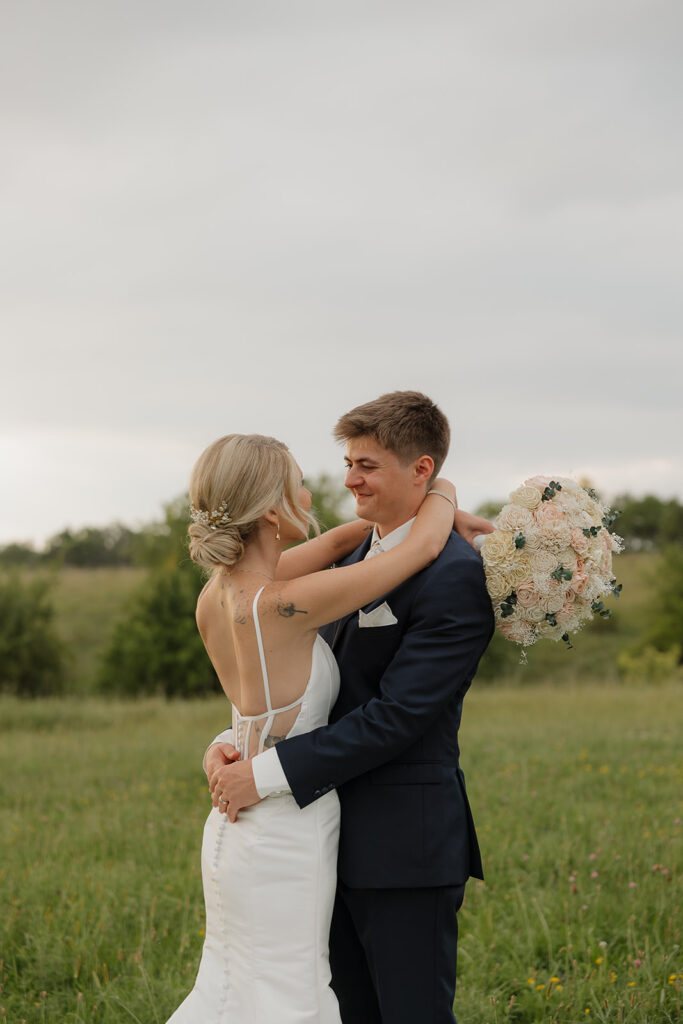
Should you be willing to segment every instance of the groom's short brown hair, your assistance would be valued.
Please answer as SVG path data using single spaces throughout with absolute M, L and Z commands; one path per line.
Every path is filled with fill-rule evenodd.
M 336 441 L 343 442 L 361 437 L 370 437 L 384 448 L 394 453 L 401 462 L 407 463 L 426 454 L 434 460 L 434 476 L 438 475 L 448 452 L 450 441 L 450 431 L 448 420 L 438 407 L 424 394 L 414 391 L 396 391 L 359 406 L 341 416 L 333 431 Z

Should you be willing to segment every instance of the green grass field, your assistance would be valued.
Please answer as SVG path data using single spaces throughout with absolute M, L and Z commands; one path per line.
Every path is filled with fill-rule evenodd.
M 683 811 L 680 737 L 683 725 L 683 687 L 644 688 L 586 683 L 580 686 L 475 686 L 467 699 L 462 731 L 463 762 L 484 855 L 487 883 L 470 882 L 462 911 L 457 1010 L 459 1023 L 612 1021 L 633 1024 L 672 1024 L 683 1019 L 680 860 Z M 202 824 L 210 804 L 199 762 L 206 743 L 230 716 L 223 701 L 165 703 L 160 700 L 120 703 L 74 698 L 29 703 L 0 699 L 0 782 L 2 826 L 0 952 L 0 1021 L 57 1024 L 80 1021 L 163 1023 L 192 986 L 202 942 L 203 912 L 199 863 Z
M 126 604 L 146 575 L 145 569 L 125 567 L 93 569 L 63 568 L 57 575 L 54 596 L 57 629 L 68 647 L 70 655 L 69 672 L 71 692 L 86 692 L 92 689 L 100 657 L 118 620 L 125 612 Z

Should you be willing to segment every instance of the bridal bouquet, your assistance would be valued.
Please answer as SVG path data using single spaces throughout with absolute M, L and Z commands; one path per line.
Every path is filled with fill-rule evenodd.
M 525 647 L 543 638 L 563 640 L 571 646 L 570 635 L 594 614 L 610 617 L 602 599 L 609 593 L 619 596 L 621 585 L 617 585 L 612 569 L 612 555 L 623 548 L 621 539 L 609 531 L 615 518 L 594 493 L 570 479 L 535 476 L 515 490 L 495 520 L 496 530 L 485 537 L 481 547 L 488 589 L 494 607 L 497 629 L 508 639 Z

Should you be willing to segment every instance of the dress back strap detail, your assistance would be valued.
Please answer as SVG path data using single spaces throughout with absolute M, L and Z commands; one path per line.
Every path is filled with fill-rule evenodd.
M 273 712 L 267 671 L 266 666 L 265 655 L 260 626 L 257 609 L 258 600 L 265 587 L 261 587 L 255 595 L 252 608 L 253 618 L 259 653 L 263 679 L 266 704 L 269 713 Z

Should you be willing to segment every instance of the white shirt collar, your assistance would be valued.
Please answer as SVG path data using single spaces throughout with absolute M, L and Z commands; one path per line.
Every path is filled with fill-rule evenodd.
M 385 536 L 380 538 L 376 525 L 374 526 L 371 544 L 371 548 L 379 541 L 379 548 L 375 548 L 376 552 L 384 552 L 388 551 L 406 539 L 415 520 L 415 517 L 412 518 L 395 529 Z

